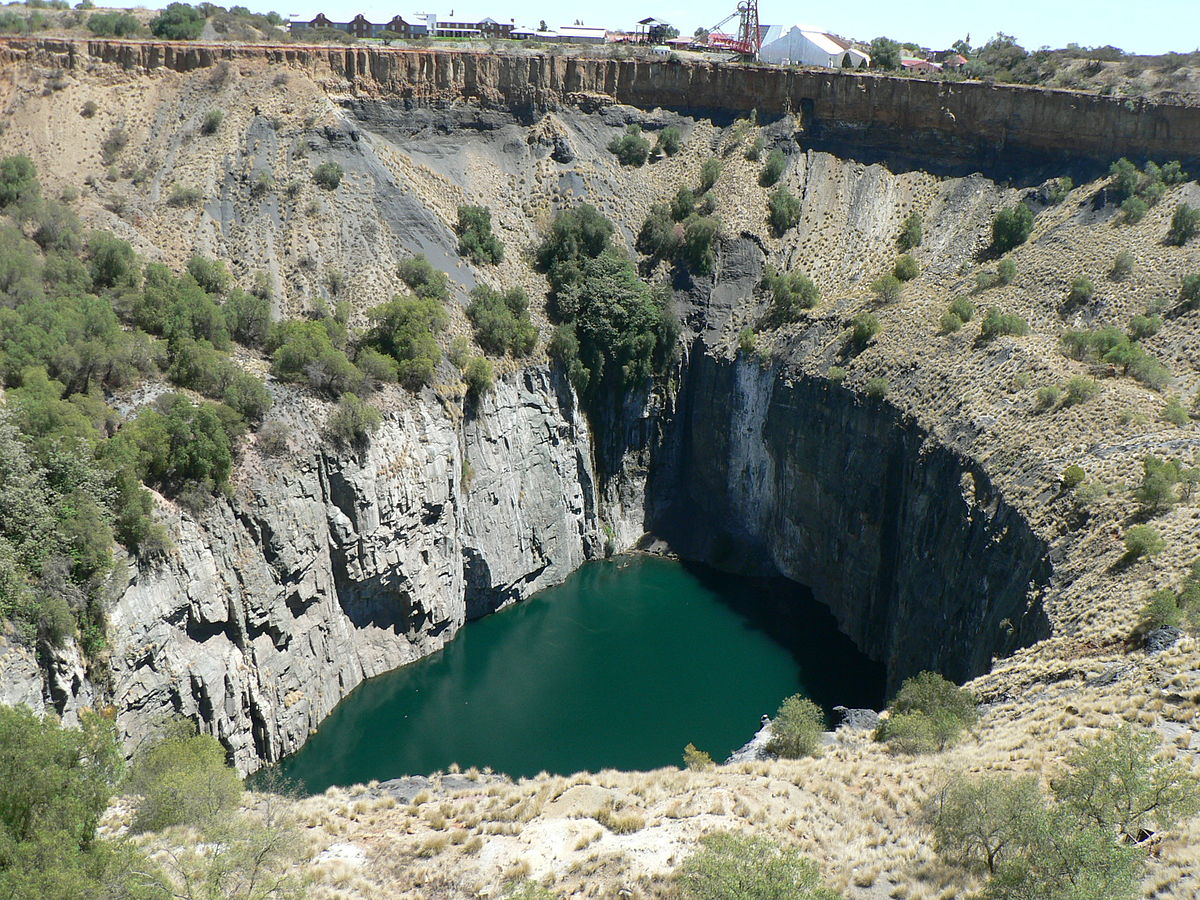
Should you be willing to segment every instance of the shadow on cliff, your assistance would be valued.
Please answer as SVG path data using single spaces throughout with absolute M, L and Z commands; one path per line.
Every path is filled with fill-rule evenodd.
M 699 564 L 683 562 L 689 573 L 719 597 L 723 603 L 742 618 L 744 628 L 765 634 L 792 656 L 799 670 L 799 680 L 808 696 L 826 709 L 841 705 L 852 708 L 882 709 L 885 699 L 886 672 L 883 665 L 868 658 L 840 631 L 831 612 L 815 599 L 808 588 L 788 579 L 732 575 Z

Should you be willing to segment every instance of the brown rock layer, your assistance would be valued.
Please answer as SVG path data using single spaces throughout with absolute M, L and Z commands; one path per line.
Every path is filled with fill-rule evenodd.
M 352 94 L 431 105 L 465 99 L 485 104 L 538 109 L 567 104 L 622 103 L 644 108 L 658 107 L 740 115 L 754 109 L 767 116 L 797 112 L 814 141 L 823 141 L 842 150 L 940 161 L 963 166 L 1002 164 L 1009 167 L 1026 162 L 1078 159 L 1102 162 L 1124 155 L 1196 162 L 1200 157 L 1200 108 L 1078 92 L 970 82 L 951 83 L 819 69 L 791 69 L 706 63 L 675 63 L 526 54 L 516 55 L 448 50 L 182 43 L 99 40 L 84 41 L 8 38 L 0 42 L 0 67 L 25 61 L 73 69 L 100 62 L 148 72 L 159 68 L 184 72 L 228 62 L 262 62 L 299 68 Z

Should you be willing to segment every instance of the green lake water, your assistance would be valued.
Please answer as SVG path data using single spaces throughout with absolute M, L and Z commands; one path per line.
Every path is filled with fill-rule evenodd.
M 335 710 L 300 752 L 280 763 L 281 772 L 314 793 L 327 787 L 443 770 L 452 765 L 486 767 L 515 776 L 609 768 L 644 769 L 680 763 L 682 747 L 690 741 L 721 760 L 756 732 L 761 714 L 774 712 L 783 698 L 800 690 L 828 709 L 834 705 L 879 707 L 884 674 L 837 631 L 831 615 L 802 588 L 781 580 L 745 579 L 661 558 L 635 556 L 587 564 L 566 581 L 500 613 L 468 624 L 443 651 L 360 685 Z

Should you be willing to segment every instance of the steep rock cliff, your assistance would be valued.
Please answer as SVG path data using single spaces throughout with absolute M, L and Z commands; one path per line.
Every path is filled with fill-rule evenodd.
M 467 420 L 460 419 L 457 405 L 401 398 L 363 453 L 333 453 L 312 439 L 321 423 L 296 399 L 296 446 L 285 457 L 248 456 L 234 494 L 196 518 L 173 515 L 176 548 L 164 565 L 141 567 L 110 614 L 114 641 L 108 675 L 122 733 L 132 750 L 166 716 L 180 714 L 201 720 L 226 744 L 238 766 L 248 771 L 297 749 L 337 702 L 363 680 L 433 652 L 454 636 L 467 618 L 489 612 L 562 579 L 600 549 L 588 429 L 576 412 L 568 389 L 544 368 L 530 368 L 501 381 Z

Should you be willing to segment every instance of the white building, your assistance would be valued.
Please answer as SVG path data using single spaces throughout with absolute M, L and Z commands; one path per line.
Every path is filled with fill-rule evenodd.
M 866 68 L 871 64 L 869 55 L 853 47 L 848 41 L 821 31 L 815 27 L 805 25 L 781 26 L 773 25 L 767 29 L 759 54 L 760 61 L 768 63 L 820 66 L 834 68 Z

